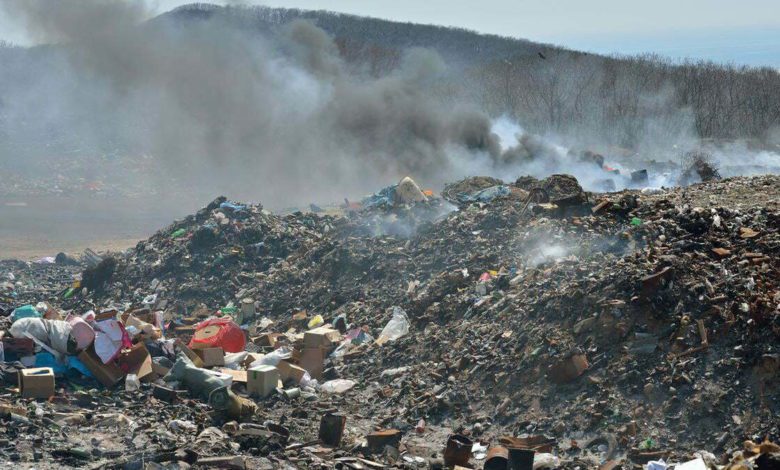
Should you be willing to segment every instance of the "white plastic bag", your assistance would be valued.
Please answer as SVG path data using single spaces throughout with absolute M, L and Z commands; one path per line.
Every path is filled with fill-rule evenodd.
M 533 470 L 552 469 L 558 468 L 560 464 L 560 459 L 554 455 L 550 453 L 538 453 L 534 455 Z
M 288 359 L 292 357 L 292 352 L 286 347 L 282 347 L 264 356 L 260 359 L 251 363 L 249 368 L 253 368 L 258 366 L 263 365 L 277 366 L 281 360 Z
M 382 344 L 388 341 L 394 341 L 408 333 L 410 324 L 407 314 L 402 308 L 395 306 L 393 309 L 392 317 L 380 334 L 377 343 Z
M 320 387 L 320 392 L 328 394 L 340 394 L 345 392 L 349 390 L 354 387 L 355 383 L 354 381 L 343 379 L 335 379 L 323 383 Z
M 666 464 L 662 458 L 661 460 L 655 461 L 650 461 L 646 464 L 645 469 L 648 470 L 665 470 L 668 468 L 668 464 Z
M 240 363 L 245 360 L 249 353 L 245 351 L 234 353 L 226 353 L 224 356 L 224 367 L 232 369 L 239 369 Z

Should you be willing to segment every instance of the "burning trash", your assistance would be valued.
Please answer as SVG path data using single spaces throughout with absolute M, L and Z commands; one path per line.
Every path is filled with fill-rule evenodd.
M 8 445 L 0 450 L 1 456 L 29 463 L 49 459 L 58 465 L 153 460 L 201 465 L 247 465 L 266 459 L 298 465 L 391 465 L 402 461 L 419 466 L 433 457 L 449 465 L 494 468 L 614 468 L 631 465 L 738 468 L 769 468 L 776 459 L 777 344 L 780 318 L 776 255 L 778 213 L 762 199 L 778 198 L 778 177 L 745 178 L 656 192 L 589 193 L 570 175 L 554 175 L 542 180 L 525 176 L 511 183 L 480 176 L 448 185 L 441 197 L 425 193 L 410 177 L 367 198 L 359 208 L 339 214 L 322 211 L 274 215 L 260 206 L 217 199 L 195 214 L 173 223 L 125 252 L 105 255 L 95 264 L 2 262 L 2 354 L 0 416 Z M 390 220 L 415 228 L 402 233 L 386 230 Z M 9 445 L 38 439 L 38 448 Z M 744 435 L 769 437 L 742 445 Z M 79 433 L 51 433 L 78 425 Z M 121 428 L 127 431 L 114 437 L 103 430 Z M 426 217 L 442 207 L 451 208 L 435 217 Z M 704 415 L 715 428 L 700 427 Z M 94 288 L 80 288 L 85 275 Z

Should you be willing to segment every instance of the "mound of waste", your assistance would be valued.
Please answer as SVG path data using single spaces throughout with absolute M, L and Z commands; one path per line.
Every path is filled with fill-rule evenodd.
M 780 310 L 780 176 L 729 178 L 676 189 L 587 193 L 571 175 L 554 175 L 541 181 L 527 176 L 512 183 L 480 176 L 448 185 L 440 198 L 406 179 L 361 201 L 330 209 L 274 215 L 261 207 L 218 198 L 195 214 L 176 222 L 123 253 L 105 254 L 82 272 L 70 265 L 0 262 L 3 344 L 0 456 L 38 467 L 197 468 L 586 468 L 771 469 L 780 463 Z

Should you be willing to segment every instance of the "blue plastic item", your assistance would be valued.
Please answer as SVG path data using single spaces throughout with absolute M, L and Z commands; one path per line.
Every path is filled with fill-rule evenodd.
M 362 205 L 367 208 L 380 207 L 389 207 L 393 205 L 397 185 L 393 185 L 384 188 L 377 192 L 365 198 L 361 201 Z
M 40 351 L 36 356 L 35 367 L 48 367 L 52 368 L 55 375 L 60 376 L 66 374 L 71 369 L 75 370 L 87 377 L 94 377 L 87 367 L 75 356 L 66 356 L 65 364 L 58 362 L 52 354 L 45 351 Z
M 226 202 L 221 203 L 219 207 L 222 209 L 228 209 L 234 212 L 238 212 L 242 211 L 246 209 L 246 207 L 247 206 L 238 204 L 228 201 L 224 201 Z
M 510 187 L 503 185 L 496 185 L 482 190 L 472 194 L 459 194 L 457 199 L 461 202 L 489 202 L 498 197 L 508 196 L 511 192 Z
M 24 305 L 17 308 L 12 312 L 11 319 L 12 323 L 20 319 L 25 318 L 41 318 L 42 316 L 40 312 L 31 305 Z

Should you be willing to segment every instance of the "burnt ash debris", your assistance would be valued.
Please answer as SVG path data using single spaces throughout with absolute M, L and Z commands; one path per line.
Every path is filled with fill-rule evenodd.
M 341 207 L 280 215 L 219 197 L 195 214 L 179 220 L 123 253 L 107 254 L 87 268 L 61 256 L 60 263 L 1 262 L 0 308 L 5 360 L 2 371 L 0 453 L 3 459 L 43 468 L 439 468 L 456 464 L 474 468 L 521 468 L 530 450 L 535 468 L 661 468 L 684 461 L 693 468 L 777 469 L 780 401 L 780 176 L 716 179 L 684 188 L 598 194 L 585 192 L 571 175 L 554 175 L 543 180 L 525 177 L 511 183 L 480 176 L 448 185 L 440 197 L 402 183 Z M 95 378 L 88 377 L 73 364 L 56 373 L 46 400 L 19 396 L 48 384 L 29 382 L 17 370 L 43 365 L 47 348 L 9 335 L 13 318 L 27 304 L 48 321 L 77 315 L 97 330 L 113 320 L 122 325 L 131 342 L 117 346 L 117 355 L 105 363 L 94 361 L 99 340 L 76 356 Z M 235 334 L 239 324 L 245 344 L 234 354 Z M 212 317 L 224 319 L 211 331 L 203 322 Z M 204 370 L 220 371 L 216 379 L 198 375 Z

